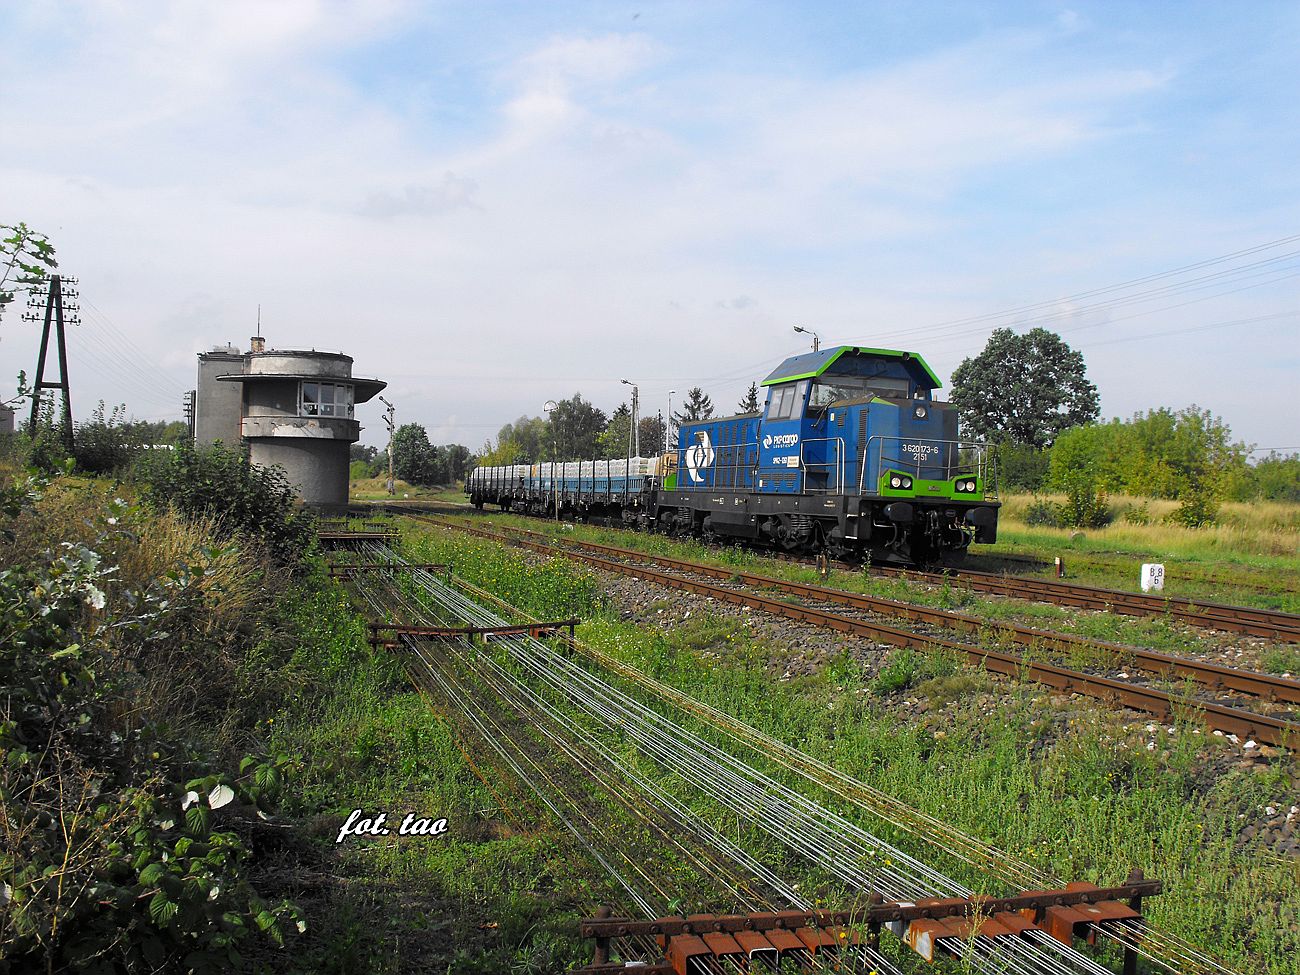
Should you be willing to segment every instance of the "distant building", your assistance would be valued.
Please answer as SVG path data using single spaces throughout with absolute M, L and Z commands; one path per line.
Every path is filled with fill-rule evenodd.
M 198 382 L 195 399 L 195 443 L 204 447 L 219 440 L 230 445 L 248 444 L 253 464 L 282 467 L 302 500 L 307 505 L 333 507 L 348 504 L 349 447 L 359 439 L 361 426 L 354 416 L 355 405 L 369 401 L 387 386 L 383 381 L 352 376 L 353 358 L 342 353 L 288 350 L 265 350 L 264 340 L 257 336 L 246 354 L 226 345 L 199 355 Z
M 15 411 L 10 407 L 6 405 L 0 404 L 0 435 L 14 434 L 15 430 Z

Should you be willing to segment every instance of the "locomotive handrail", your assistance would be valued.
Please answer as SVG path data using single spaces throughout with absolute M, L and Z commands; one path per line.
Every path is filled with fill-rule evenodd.
M 801 486 L 800 494 L 814 493 L 823 494 L 840 493 L 845 483 L 845 446 L 843 437 L 828 437 L 824 438 L 812 438 L 801 441 L 800 448 L 800 468 L 804 474 Z M 836 461 L 806 463 L 803 451 L 809 443 L 820 443 L 835 444 Z M 810 491 L 808 475 L 810 468 L 830 468 L 836 475 L 835 485 Z
M 688 467 L 680 464 L 677 468 L 678 481 L 676 490 L 682 492 L 714 491 L 723 486 L 738 490 L 746 487 L 743 477 L 734 477 L 731 485 L 720 485 L 718 475 L 720 471 L 728 471 L 738 474 L 749 471 L 750 477 L 749 491 L 757 490 L 757 481 L 759 445 L 757 440 L 740 444 L 713 444 L 714 460 L 699 471 L 712 471 L 711 483 L 697 483 L 690 482 Z M 724 450 L 734 452 L 733 456 L 737 458 L 734 463 L 722 465 L 720 459 Z M 754 460 L 751 464 L 744 459 L 748 456 L 749 448 L 754 448 Z
M 992 450 L 990 444 L 928 438 L 888 436 L 871 436 L 868 441 L 859 475 L 858 494 L 865 493 L 867 472 L 871 468 L 872 444 L 876 444 L 875 455 L 877 476 L 886 469 L 898 470 L 921 480 L 923 467 L 943 468 L 944 474 L 941 480 L 950 480 L 963 475 L 974 475 L 984 482 L 986 494 L 996 495 L 996 485 L 992 483 Z M 928 463 L 922 459 L 885 455 L 886 443 L 897 443 L 901 449 L 902 444 L 941 444 L 939 459 Z M 970 463 L 961 463 L 962 451 L 974 451 L 974 457 Z M 949 448 L 946 458 L 942 447 Z

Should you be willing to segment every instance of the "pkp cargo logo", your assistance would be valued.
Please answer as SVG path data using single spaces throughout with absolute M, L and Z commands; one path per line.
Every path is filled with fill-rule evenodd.
M 686 467 L 691 480 L 698 483 L 703 480 L 701 470 L 712 466 L 715 459 L 715 454 L 707 431 L 701 431 L 695 435 L 699 440 L 686 449 L 685 455 Z

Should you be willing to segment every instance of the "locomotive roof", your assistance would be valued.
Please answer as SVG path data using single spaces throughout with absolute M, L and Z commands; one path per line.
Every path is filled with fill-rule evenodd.
M 941 387 L 942 383 L 919 354 L 904 351 L 853 346 L 839 346 L 791 357 L 782 362 L 760 385 L 767 386 L 783 382 L 816 377 L 828 371 L 837 360 L 848 354 L 865 357 L 897 359 L 905 363 L 914 380 L 920 385 L 933 389 Z

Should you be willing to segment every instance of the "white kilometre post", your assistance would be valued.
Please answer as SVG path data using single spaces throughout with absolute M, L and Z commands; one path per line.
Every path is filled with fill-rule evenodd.
M 1140 586 L 1143 592 L 1156 591 L 1162 591 L 1164 584 L 1165 568 L 1163 564 L 1147 563 L 1141 566 Z

